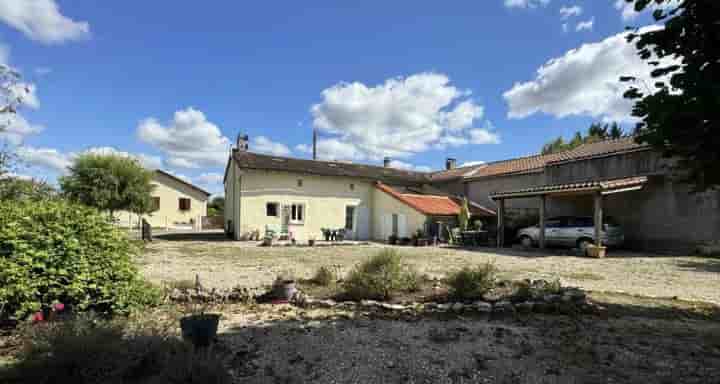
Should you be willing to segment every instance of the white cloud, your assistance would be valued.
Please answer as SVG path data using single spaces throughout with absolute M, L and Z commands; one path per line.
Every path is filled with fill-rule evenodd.
M 592 18 L 586 21 L 582 21 L 577 23 L 576 27 L 576 31 L 578 32 L 586 30 L 590 31 L 593 29 L 594 25 L 595 18 L 593 16 Z
M 616 0 L 614 5 L 617 10 L 621 11 L 622 20 L 627 22 L 636 19 L 641 13 L 635 11 L 634 2 L 631 3 L 624 0 Z M 664 2 L 660 4 L 657 4 L 653 2 L 646 8 L 646 11 L 651 10 L 661 9 L 666 10 L 674 8 L 678 6 L 681 2 L 681 0 L 673 0 L 668 2 Z
M 583 8 L 577 5 L 573 6 L 565 6 L 561 7 L 559 13 L 560 11 L 561 19 L 565 20 L 571 17 L 573 17 L 580 16 L 583 12 Z
M 153 156 L 141 153 L 139 154 L 117 150 L 115 147 L 93 147 L 81 152 L 81 153 L 90 153 L 102 155 L 115 155 L 127 157 L 135 159 L 144 167 L 148 169 L 157 169 L 162 168 L 162 159 L 158 156 Z M 73 158 L 78 155 L 75 153 L 71 153 L 69 157 Z
M 392 168 L 420 172 L 430 172 L 431 168 L 428 166 L 418 166 L 405 162 L 397 160 L 391 160 L 389 167 Z
M 551 0 L 504 0 L 505 7 L 512 8 L 535 8 L 539 6 L 547 6 Z
M 204 166 L 218 166 L 226 163 L 231 142 L 227 137 L 223 136 L 219 128 L 208 120 L 202 112 L 190 107 L 184 110 L 176 111 L 172 121 L 165 126 L 154 118 L 149 118 L 141 121 L 137 129 L 138 136 L 140 140 L 151 145 L 164 153 L 168 159 L 168 163 L 187 168 L 194 168 Z
M 0 127 L 5 128 L 0 131 L 0 138 L 14 145 L 19 145 L 23 143 L 24 139 L 28 136 L 38 134 L 45 129 L 42 125 L 33 124 L 29 122 L 22 116 L 18 114 L 2 113 L 0 115 Z
M 646 84 L 653 84 L 656 80 L 651 80 L 650 73 L 653 67 L 641 60 L 634 45 L 626 41 L 626 33 L 619 33 L 596 43 L 585 44 L 578 48 L 567 52 L 564 56 L 552 59 L 538 69 L 534 80 L 522 83 L 517 83 L 502 95 L 509 106 L 508 118 L 524 118 L 536 113 L 541 112 L 561 118 L 573 115 L 583 115 L 621 121 L 631 120 L 630 113 L 633 103 L 622 96 L 628 85 L 619 81 L 620 76 L 635 76 Z M 660 27 L 651 26 L 641 29 L 640 33 Z
M 90 34 L 90 28 L 88 23 L 84 21 L 77 22 L 61 14 L 59 7 L 54 0 L 2 0 L 0 4 L 0 20 L 25 34 L 28 38 L 48 44 L 88 38 Z
M 289 148 L 285 145 L 281 143 L 275 142 L 271 140 L 264 136 L 258 136 L 253 139 L 252 145 L 250 147 L 250 151 L 254 152 L 265 153 L 274 155 L 279 156 L 288 156 L 291 152 Z
M 319 139 L 317 143 L 317 154 L 319 160 L 363 160 L 367 159 L 366 155 L 358 147 L 351 143 L 344 142 L 334 138 L 329 139 Z M 294 148 L 299 152 L 308 154 L 312 154 L 312 145 L 304 144 L 299 144 Z
M 463 163 L 458 166 L 460 167 L 468 167 L 480 165 L 487 163 L 484 161 L 466 161 L 468 162 L 463 162 Z
M 483 117 L 483 108 L 469 98 L 471 92 L 455 88 L 445 74 L 431 73 L 420 73 L 406 77 L 388 79 L 382 84 L 370 86 L 358 82 L 338 84 L 322 91 L 322 101 L 311 108 L 314 126 L 332 137 L 321 140 L 318 144 L 318 151 L 321 157 L 326 158 L 338 155 L 345 159 L 363 159 L 378 160 L 386 156 L 404 158 L 438 146 L 457 144 L 468 141 L 468 132 L 474 128 L 473 123 Z M 298 150 L 308 153 L 310 146 L 300 146 Z
M 568 23 L 564 23 L 563 22 L 562 27 L 563 32 L 567 33 L 569 29 Z
M 470 135 L 470 142 L 473 144 L 500 144 L 501 142 L 499 135 L 486 129 L 473 129 L 469 131 Z
M 63 174 L 67 172 L 67 167 L 71 165 L 71 159 L 68 155 L 51 148 L 37 148 L 24 146 L 17 149 L 17 153 L 22 162 L 26 165 L 32 167 L 39 167 Z
M 195 178 L 195 181 L 200 184 L 210 185 L 213 184 L 219 184 L 223 182 L 224 176 L 223 174 L 215 173 L 204 173 L 199 176 Z

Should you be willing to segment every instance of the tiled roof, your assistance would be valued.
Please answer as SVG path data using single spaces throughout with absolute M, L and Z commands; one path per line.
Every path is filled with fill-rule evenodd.
M 608 191 L 618 190 L 627 188 L 643 186 L 649 180 L 644 176 L 633 177 L 605 180 L 591 181 L 572 183 L 539 186 L 515 190 L 491 193 L 490 197 L 494 199 L 501 198 L 534 196 L 546 194 L 558 193 Z
M 383 183 L 377 182 L 375 187 L 388 194 L 407 205 L 426 215 L 447 216 L 453 216 L 459 214 L 461 209 L 462 201 L 458 198 L 450 196 L 436 195 L 427 195 L 406 193 L 402 193 Z M 483 216 L 494 216 L 495 212 L 471 201 L 468 205 L 472 215 Z
M 572 150 L 545 155 L 537 155 L 495 162 L 476 166 L 471 169 L 464 169 L 461 173 L 449 171 L 437 173 L 433 175 L 433 180 L 440 179 L 445 179 L 455 177 L 464 177 L 470 179 L 501 175 L 538 172 L 542 170 L 546 165 L 570 161 L 576 161 L 601 156 L 632 151 L 649 149 L 649 146 L 642 144 L 637 144 L 632 137 L 624 137 L 624 138 L 602 141 L 594 143 L 584 144 Z
M 194 184 L 189 183 L 189 182 L 169 173 L 159 169 L 154 170 L 158 174 L 163 175 L 178 182 L 187 186 L 204 194 L 208 196 L 212 195 L 211 194 L 203 189 L 194 185 Z
M 266 155 L 251 152 L 234 150 L 233 155 L 239 166 L 243 168 L 296 172 L 320 175 L 354 177 L 404 184 L 411 183 L 427 183 L 429 180 L 426 173 L 409 171 L 393 168 L 344 162 L 319 161 L 313 160 Z

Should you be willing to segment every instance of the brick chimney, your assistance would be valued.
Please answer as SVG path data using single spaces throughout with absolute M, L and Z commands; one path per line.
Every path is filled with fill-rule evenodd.
M 391 159 L 390 157 L 384 157 L 383 161 L 383 165 L 385 168 L 389 168 L 390 167 Z
M 456 164 L 457 160 L 454 158 L 447 158 L 446 161 L 446 170 L 450 170 L 456 168 Z

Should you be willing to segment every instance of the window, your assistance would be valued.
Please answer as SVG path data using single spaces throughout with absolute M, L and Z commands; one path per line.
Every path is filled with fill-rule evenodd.
M 392 214 L 392 233 L 394 236 L 398 236 L 399 232 L 399 218 L 398 214 Z
M 267 203 L 266 206 L 266 216 L 271 217 L 275 217 L 279 216 L 279 204 L 277 203 Z
M 298 187 L 302 187 L 303 185 L 303 181 L 302 179 L 298 179 L 297 181 L 297 185 Z
M 355 206 L 346 206 L 346 212 L 345 229 L 350 230 L 348 231 L 353 231 L 354 227 Z
M 291 214 L 290 218 L 291 222 L 300 223 L 304 222 L 304 204 L 292 204 L 291 207 Z
M 152 197 L 151 200 L 151 212 L 158 211 L 160 207 L 160 197 Z
M 179 198 L 179 209 L 185 211 L 190 210 L 191 208 L 191 200 L 188 198 Z
M 355 185 L 351 183 L 349 186 L 350 190 L 354 190 L 355 189 Z

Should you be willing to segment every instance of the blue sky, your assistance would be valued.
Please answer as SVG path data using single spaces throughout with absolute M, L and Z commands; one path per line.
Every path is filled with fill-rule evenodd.
M 598 120 L 631 122 L 617 77 L 624 74 L 646 75 L 646 68 L 620 34 L 625 26 L 650 24 L 649 15 L 638 15 L 615 0 L 496 0 L 452 2 L 382 1 L 344 2 L 292 2 L 182 1 L 4 0 L 0 4 L 0 62 L 20 70 L 33 91 L 28 104 L 2 137 L 17 147 L 25 165 L 16 173 L 54 180 L 77 153 L 89 150 L 122 152 L 139 158 L 150 167 L 161 167 L 216 192 L 221 190 L 221 180 L 228 147 L 240 131 L 251 135 L 251 150 L 307 158 L 313 126 L 319 129 L 321 157 L 379 164 L 383 156 L 392 156 L 395 166 L 425 170 L 442 168 L 446 156 L 457 157 L 460 163 L 490 161 L 536 153 L 544 142 L 559 135 L 568 136 Z

